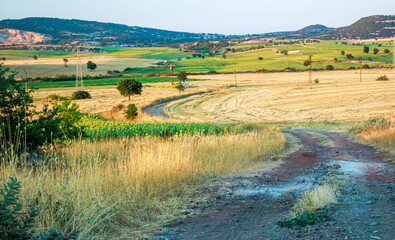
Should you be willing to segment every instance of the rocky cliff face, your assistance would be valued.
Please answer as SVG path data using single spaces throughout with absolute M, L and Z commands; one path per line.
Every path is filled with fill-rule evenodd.
M 0 29 L 0 44 L 21 44 L 38 43 L 45 42 L 51 39 L 52 38 L 43 35 L 39 33 L 25 31 L 13 29 Z

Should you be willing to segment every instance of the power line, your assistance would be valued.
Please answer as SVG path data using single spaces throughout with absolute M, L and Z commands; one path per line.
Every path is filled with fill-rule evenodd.
M 78 48 L 77 49 L 77 58 L 76 62 L 77 60 L 76 67 L 76 90 L 78 90 L 79 84 L 83 90 L 83 84 L 82 69 L 80 56 L 80 52 Z

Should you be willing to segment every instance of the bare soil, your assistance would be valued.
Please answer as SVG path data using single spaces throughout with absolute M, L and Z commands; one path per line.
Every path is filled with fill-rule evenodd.
M 207 202 L 200 202 L 185 209 L 185 217 L 181 217 L 168 224 L 166 231 L 157 234 L 151 239 L 395 239 L 395 222 L 394 218 L 395 206 L 395 173 L 394 166 L 387 161 L 390 156 L 384 152 L 380 152 L 369 146 L 354 142 L 341 133 L 301 129 L 288 131 L 299 143 L 299 149 L 282 157 L 271 159 L 282 163 L 271 169 L 250 171 L 222 180 L 214 181 L 214 185 L 201 189 L 212 197 Z M 302 193 L 328 181 L 338 181 L 339 203 L 323 210 L 329 215 L 330 220 L 305 227 L 284 228 L 277 225 L 277 221 L 284 220 Z M 317 133 L 329 139 L 334 144 L 325 144 L 317 137 Z

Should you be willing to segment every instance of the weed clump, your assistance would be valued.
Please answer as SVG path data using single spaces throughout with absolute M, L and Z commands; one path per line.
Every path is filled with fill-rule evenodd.
M 378 81 L 389 81 L 389 80 L 388 76 L 384 75 L 383 75 L 379 77 L 375 80 Z

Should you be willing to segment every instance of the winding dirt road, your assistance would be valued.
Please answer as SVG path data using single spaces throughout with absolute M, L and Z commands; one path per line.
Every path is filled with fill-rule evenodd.
M 395 175 L 394 166 L 385 161 L 390 157 L 387 153 L 379 152 L 369 146 L 354 142 L 341 133 L 336 133 L 304 129 L 287 131 L 299 141 L 299 149 L 283 157 L 273 160 L 282 161 L 279 166 L 273 169 L 259 170 L 228 178 L 225 186 L 223 181 L 218 181 L 216 185 L 203 189 L 207 193 L 213 196 L 211 200 L 191 206 L 185 211 L 186 218 L 179 218 L 168 225 L 167 231 L 156 234 L 152 239 L 395 239 L 395 223 L 394 219 L 395 205 Z M 339 203 L 324 210 L 329 216 L 331 220 L 304 227 L 298 227 L 290 229 L 279 227 L 276 222 L 284 219 L 303 192 L 322 184 L 329 179 L 336 180 L 339 184 Z

